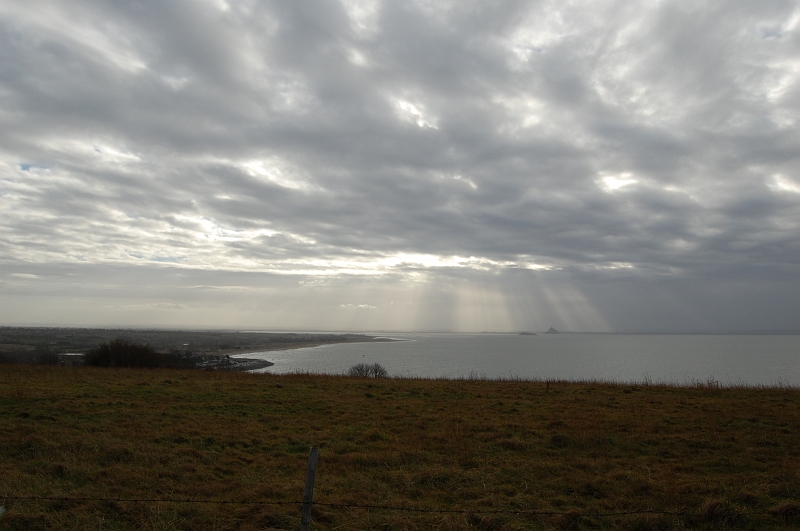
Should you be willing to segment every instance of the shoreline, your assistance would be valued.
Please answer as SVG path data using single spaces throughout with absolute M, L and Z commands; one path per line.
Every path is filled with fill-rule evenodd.
M 315 348 L 323 346 L 344 344 L 348 342 L 312 342 L 302 344 L 286 346 L 275 345 L 266 348 L 252 349 L 247 349 L 244 353 L 240 350 L 226 351 L 212 354 L 225 363 L 215 364 L 211 364 L 199 368 L 214 369 L 219 369 L 236 372 L 253 372 L 262 370 L 275 365 L 275 363 L 264 359 L 255 358 L 239 357 L 251 354 Z M 384 342 L 407 341 L 406 339 L 400 339 L 384 337 L 371 337 L 363 340 L 349 342 L 349 343 L 371 343 Z
M 225 356 L 225 355 L 234 356 L 265 352 L 294 350 L 298 349 L 313 348 L 328 345 L 336 345 L 358 343 L 372 343 L 402 341 L 408 341 L 405 339 L 399 339 L 384 337 L 368 337 L 364 339 L 345 341 L 327 341 L 313 342 L 294 344 L 282 344 L 248 348 L 242 349 L 232 349 L 209 352 L 199 352 L 198 354 L 204 355 Z
M 234 372 L 245 372 L 258 370 L 267 368 L 274 365 L 275 363 L 265 360 L 250 358 L 230 358 L 236 360 L 232 366 L 224 368 L 222 369 Z

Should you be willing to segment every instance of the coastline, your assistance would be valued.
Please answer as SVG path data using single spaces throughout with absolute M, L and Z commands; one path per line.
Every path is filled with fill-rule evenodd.
M 384 337 L 367 337 L 362 339 L 337 342 L 325 341 L 290 344 L 283 344 L 271 345 L 241 349 L 237 349 L 223 350 L 211 353 L 205 352 L 200 354 L 211 354 L 221 356 L 229 355 L 234 356 L 274 351 L 282 351 L 311 348 L 328 345 L 336 345 L 348 343 L 366 343 L 383 342 L 408 341 L 404 339 L 399 339 Z M 236 358 L 240 360 L 245 358 Z
M 248 349 L 244 352 L 237 350 L 219 353 L 218 358 L 225 361 L 224 363 L 206 367 L 210 369 L 219 369 L 238 372 L 244 372 L 259 371 L 275 365 L 275 363 L 264 359 L 256 358 L 238 357 L 250 354 L 304 349 L 308 349 L 323 346 L 340 344 L 342 343 L 322 342 L 311 342 L 287 346 L 283 345 L 276 345 L 263 348 L 258 348 Z M 400 339 L 385 337 L 369 337 L 362 340 L 352 341 L 349 343 L 365 343 L 384 342 L 407 341 L 404 339 Z
M 274 365 L 275 363 L 265 360 L 250 358 L 230 358 L 236 360 L 231 366 L 221 368 L 225 370 L 236 372 L 245 372 L 263 369 Z

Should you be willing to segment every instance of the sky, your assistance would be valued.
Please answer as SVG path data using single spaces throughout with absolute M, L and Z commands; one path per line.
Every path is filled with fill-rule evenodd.
M 800 329 L 800 3 L 796 0 L 737 1 L 309 0 L 298 2 L 249 0 L 9 0 L 0 2 L 0 325 L 211 327 L 281 330 L 490 331 L 674 332 Z

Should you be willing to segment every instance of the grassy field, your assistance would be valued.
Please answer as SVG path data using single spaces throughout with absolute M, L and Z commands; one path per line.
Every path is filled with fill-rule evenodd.
M 204 529 L 298 529 L 308 447 L 320 446 L 312 529 L 439 529 L 443 530 L 584 529 L 793 529 L 800 526 L 800 391 L 793 389 L 721 389 L 709 384 L 689 388 L 571 383 L 505 381 L 373 379 L 301 375 L 279 376 L 197 371 L 104 369 L 9 365 L 0 367 L 0 501 L 9 509 L 0 522 L 0 530 L 37 529 Z M 258 503 L 237 504 L 119 501 L 115 499 L 187 499 Z M 415 512 L 362 506 L 371 505 L 454 512 Z M 19 497 L 67 497 L 73 500 L 32 500 Z

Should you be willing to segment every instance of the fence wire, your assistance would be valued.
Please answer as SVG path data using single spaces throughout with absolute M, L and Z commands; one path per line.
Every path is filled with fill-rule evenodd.
M 552 516 L 601 517 L 613 517 L 637 515 L 656 515 L 703 518 L 710 515 L 693 512 L 667 511 L 647 509 L 605 512 L 554 511 L 500 509 L 442 509 L 420 508 L 393 505 L 322 502 L 314 501 L 312 506 L 385 510 L 420 513 L 506 515 Z M 303 506 L 303 501 L 235 500 L 224 500 L 177 498 L 111 498 L 87 497 L 31 496 L 3 496 L 2 500 L 33 501 L 54 501 L 77 502 L 94 501 L 128 503 L 177 503 L 200 504 L 257 505 L 288 506 L 286 505 Z M 750 511 L 746 512 L 736 512 L 736 516 L 777 516 L 771 512 L 763 511 Z

